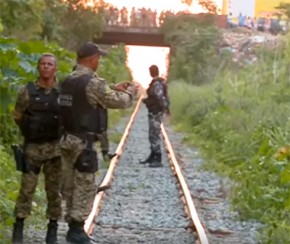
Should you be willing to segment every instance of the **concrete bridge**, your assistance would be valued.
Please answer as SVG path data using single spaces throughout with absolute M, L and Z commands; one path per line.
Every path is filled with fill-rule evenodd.
M 164 36 L 159 27 L 135 26 L 106 26 L 103 33 L 101 37 L 94 38 L 94 42 L 98 44 L 102 44 L 113 45 L 121 43 L 128 45 L 156 46 L 162 46 L 169 47 L 170 45 L 164 40 Z M 194 14 L 192 15 L 196 20 L 201 22 L 206 21 L 210 21 L 214 25 L 220 28 L 227 28 L 227 16 L 223 15 L 218 15 L 203 13 L 200 14 Z
M 102 44 L 113 45 L 121 43 L 128 45 L 132 45 L 153 46 L 168 46 L 170 45 L 164 41 L 164 36 L 161 32 L 159 27 L 141 27 L 121 26 L 107 26 L 103 32 L 101 37 L 94 38 L 94 42 L 98 44 Z

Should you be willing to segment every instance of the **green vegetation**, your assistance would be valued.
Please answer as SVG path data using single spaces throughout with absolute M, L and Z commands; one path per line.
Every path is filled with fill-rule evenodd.
M 16 198 L 18 194 L 21 173 L 15 171 L 14 161 L 11 153 L 10 146 L 13 143 L 20 143 L 22 139 L 18 129 L 13 121 L 11 116 L 19 89 L 28 82 L 36 80 L 37 74 L 36 65 L 38 59 L 43 52 L 47 52 L 54 53 L 58 59 L 58 79 L 61 81 L 71 70 L 75 62 L 75 54 L 63 48 L 56 44 L 47 44 L 42 41 L 33 41 L 25 42 L 14 39 L 0 37 L 0 99 L 1 103 L 0 110 L 0 165 L 1 169 L 0 194 L 0 239 L 2 240 L 8 236 L 14 219 L 13 212 Z M 124 46 L 117 46 L 111 48 L 107 57 L 101 60 L 100 75 L 106 78 L 110 82 L 115 83 L 124 80 L 131 80 L 130 72 L 126 64 L 126 52 Z M 33 213 L 29 221 L 36 224 L 44 221 L 46 200 L 41 177 L 40 180 L 40 185 L 37 190 L 34 198 L 33 207 Z M 124 115 L 124 111 L 115 110 L 110 113 L 110 125 L 112 126 Z
M 286 17 L 288 20 L 289 22 L 290 16 L 290 3 L 282 2 L 280 2 L 278 6 L 274 7 L 278 10 L 279 10 L 280 13 L 276 15 L 280 18 L 283 17 Z
M 211 16 L 202 23 L 189 16 L 183 15 L 176 17 L 167 17 L 162 29 L 172 46 L 169 78 L 171 82 L 169 89 L 172 105 L 172 120 L 178 130 L 187 132 L 186 140 L 189 144 L 200 147 L 207 162 L 206 167 L 228 177 L 234 182 L 231 197 L 234 208 L 239 212 L 242 219 L 256 219 L 266 225 L 261 232 L 263 243 L 288 243 L 290 224 L 290 144 L 290 123 L 289 119 L 290 109 L 290 36 L 285 36 L 283 44 L 273 52 L 263 49 L 255 50 L 259 61 L 251 66 L 238 67 L 232 63 L 230 53 L 222 52 L 217 48 L 221 37 L 221 32 L 211 25 L 212 20 Z M 21 137 L 17 128 L 11 118 L 11 114 L 19 88 L 36 77 L 36 61 L 42 52 L 53 52 L 59 60 L 59 81 L 70 72 L 74 63 L 75 55 L 66 49 L 73 49 L 85 40 L 90 40 L 101 33 L 103 26 L 103 14 L 107 6 L 101 0 L 95 8 L 86 8 L 79 5 L 79 0 L 71 0 L 64 2 L 60 0 L 12 0 L 0 2 L 0 32 L 6 37 L 0 37 L 0 165 L 1 169 L 0 192 L 0 239 L 7 237 L 13 222 L 13 210 L 19 187 L 20 173 L 16 172 L 9 144 L 21 142 Z M 126 57 L 125 48 L 121 46 L 112 48 L 108 57 L 102 59 L 99 75 L 114 83 L 124 80 L 131 80 L 130 73 L 125 65 Z M 39 187 L 35 195 L 34 201 L 33 216 L 44 216 L 45 198 L 43 187 Z M 124 111 L 110 111 L 109 128 L 124 115 Z M 289 6 L 280 5 L 280 9 L 288 15 Z M 110 135 L 112 141 L 119 140 L 120 134 Z M 37 223 L 41 220 L 31 217 L 30 221 Z M 191 5 L 191 0 L 181 0 Z
M 11 226 L 14 220 L 13 213 L 16 198 L 18 194 L 20 179 L 20 173 L 15 171 L 15 164 L 10 149 L 11 143 L 20 143 L 22 139 L 18 129 L 12 119 L 11 115 L 16 99 L 16 95 L 21 87 L 30 81 L 35 81 L 37 74 L 36 65 L 41 53 L 46 52 L 54 53 L 58 57 L 59 74 L 58 78 L 61 79 L 71 70 L 75 57 L 73 53 L 69 52 L 55 44 L 47 45 L 40 41 L 23 42 L 18 40 L 0 37 L 0 99 L 1 103 L 0 112 L 0 160 L 1 173 L 0 190 L 1 194 L 0 207 L 0 238 L 1 240 L 8 236 L 8 230 L 7 226 Z M 34 214 L 37 216 L 44 216 L 45 209 L 44 204 L 46 197 L 41 185 L 35 193 L 34 204 Z
M 216 171 L 223 175 L 227 176 L 235 182 L 231 192 L 233 207 L 239 212 L 242 219 L 255 219 L 266 225 L 261 234 L 263 243 L 288 243 L 289 239 L 290 219 L 290 145 L 290 123 L 289 119 L 290 109 L 290 82 L 289 78 L 290 52 L 290 36 L 285 36 L 283 44 L 275 50 L 270 51 L 263 49 L 255 50 L 259 61 L 254 64 L 239 68 L 230 62 L 230 54 L 219 52 L 216 45 L 217 31 L 213 31 L 213 27 L 201 25 L 184 17 L 178 17 L 166 32 L 168 40 L 172 42 L 173 48 L 169 77 L 171 81 L 169 88 L 172 105 L 173 122 L 177 129 L 186 132 L 186 141 L 192 145 L 197 146 L 202 150 L 204 157 L 207 162 L 207 169 Z
M 221 34 L 218 29 L 211 25 L 207 26 L 213 20 L 212 15 L 209 15 L 204 22 L 197 22 L 194 16 L 188 15 L 180 15 L 179 17 L 171 16 L 167 17 L 162 27 L 162 30 L 165 34 L 166 41 L 170 43 L 174 47 L 171 51 L 169 79 L 171 80 L 176 78 L 185 80 L 184 81 L 196 84 L 204 84 L 212 81 L 218 69 L 224 64 L 219 62 L 219 57 L 215 55 L 216 51 L 216 45 L 218 44 Z
M 66 1 L 60 0 L 11 0 L 7 1 L 0 1 L 0 32 L 2 28 L 2 35 L 11 37 L 26 41 L 37 40 L 44 40 L 57 42 L 60 45 L 69 49 L 73 49 L 81 43 L 88 40 L 92 40 L 95 35 L 100 35 L 103 29 L 104 23 L 104 11 L 109 6 L 102 1 L 98 1 L 97 5 L 93 7 L 87 7 L 82 4 L 80 0 L 70 0 Z

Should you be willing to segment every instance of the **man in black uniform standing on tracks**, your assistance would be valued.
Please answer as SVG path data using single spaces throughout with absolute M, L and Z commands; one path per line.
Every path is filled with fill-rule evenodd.
M 161 158 L 161 152 L 160 127 L 164 114 L 170 115 L 169 108 L 169 100 L 167 92 L 167 86 L 164 79 L 159 76 L 159 70 L 156 65 L 152 65 L 149 69 L 150 74 L 153 79 L 152 80 L 147 90 L 147 98 L 143 99 L 143 103 L 144 102 L 148 110 L 149 134 L 149 140 L 150 144 L 151 152 L 149 156 L 146 160 L 139 162 L 143 164 L 149 163 L 149 167 L 162 167 Z

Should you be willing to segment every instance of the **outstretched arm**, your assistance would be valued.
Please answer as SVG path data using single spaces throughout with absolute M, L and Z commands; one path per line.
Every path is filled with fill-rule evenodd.
M 89 103 L 93 106 L 97 106 L 97 104 L 101 104 L 104 108 L 112 108 L 121 109 L 130 107 L 135 96 L 138 88 L 136 86 L 135 88 L 133 84 L 130 84 L 130 86 L 122 86 L 127 88 L 121 91 L 116 89 L 112 89 L 109 87 L 111 86 L 106 83 L 106 81 L 97 77 L 93 77 L 89 82 L 86 88 L 86 92 L 88 99 Z

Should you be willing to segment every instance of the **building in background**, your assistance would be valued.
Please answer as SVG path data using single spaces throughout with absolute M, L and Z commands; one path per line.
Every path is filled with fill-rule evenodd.
M 258 17 L 268 17 L 272 18 L 272 17 L 276 18 L 275 13 L 278 11 L 274 8 L 277 6 L 282 2 L 285 3 L 290 3 L 290 0 L 256 0 L 255 9 L 255 16 Z
M 274 8 L 279 5 L 281 2 L 290 3 L 290 0 L 223 0 L 222 7 L 222 12 L 224 15 L 228 15 L 232 12 L 232 16 L 238 17 L 240 13 L 245 16 L 254 17 L 258 18 L 261 17 L 275 17 L 275 13 L 278 11 Z

